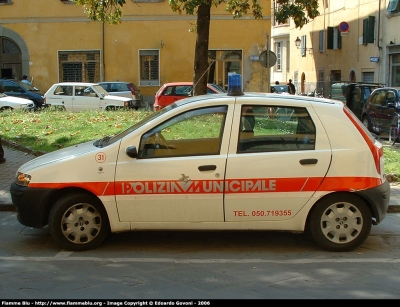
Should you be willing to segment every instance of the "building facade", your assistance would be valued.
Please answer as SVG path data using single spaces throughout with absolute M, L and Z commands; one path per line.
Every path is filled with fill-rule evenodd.
M 271 45 L 279 60 L 271 70 L 271 82 L 276 80 L 285 82 L 292 79 L 297 91 L 303 93 L 309 93 L 315 90 L 323 92 L 325 97 L 329 96 L 331 82 L 341 81 L 362 82 L 371 82 L 394 86 L 400 86 L 400 34 L 397 27 L 400 23 L 400 13 L 399 0 L 319 0 L 319 7 L 320 15 L 300 29 L 296 28 L 291 19 L 285 24 L 272 23 L 271 38 Z M 272 15 L 277 5 L 273 0 L 272 7 Z
M 188 30 L 195 26 L 196 16 L 174 13 L 169 6 L 167 0 L 127 0 L 122 9 L 123 14 L 121 23 L 113 25 L 90 21 L 84 13 L 84 8 L 69 0 L 39 0 L 35 1 L 13 0 L 0 0 L 0 56 L 1 78 L 12 78 L 21 79 L 23 75 L 34 78 L 34 85 L 44 92 L 54 83 L 65 81 L 84 81 L 89 82 L 112 81 L 130 81 L 139 86 L 144 97 L 149 100 L 154 99 L 154 94 L 163 83 L 175 81 L 192 81 L 196 35 Z M 271 29 L 270 7 L 272 3 L 268 0 L 261 0 L 264 18 L 256 21 L 251 14 L 235 20 L 222 6 L 212 8 L 209 47 L 209 61 L 208 80 L 227 87 L 228 73 L 232 72 L 241 73 L 244 91 L 266 91 L 269 87 L 269 69 L 260 65 L 259 56 L 267 47 Z

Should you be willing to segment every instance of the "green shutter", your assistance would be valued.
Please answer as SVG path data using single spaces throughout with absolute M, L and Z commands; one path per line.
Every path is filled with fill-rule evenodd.
M 366 45 L 367 45 L 368 42 L 367 41 L 368 25 L 368 19 L 363 19 L 363 44 Z
M 368 19 L 367 43 L 374 43 L 375 31 L 375 16 L 369 16 Z
M 327 49 L 333 49 L 333 34 L 334 30 L 333 27 L 328 27 L 327 30 Z

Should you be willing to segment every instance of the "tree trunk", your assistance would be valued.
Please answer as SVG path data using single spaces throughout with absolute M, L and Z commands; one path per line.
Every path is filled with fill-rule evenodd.
M 210 26 L 210 22 L 211 0 L 206 3 L 201 3 L 198 9 L 197 20 L 197 30 L 195 51 L 194 68 L 194 90 L 193 92 L 195 96 L 205 94 L 207 93 L 207 80 L 208 58 L 209 32 Z

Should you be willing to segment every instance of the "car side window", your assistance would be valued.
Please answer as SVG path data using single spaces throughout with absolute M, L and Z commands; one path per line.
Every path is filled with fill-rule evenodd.
M 85 87 L 83 86 L 76 86 L 75 89 L 75 96 L 83 96 L 84 94 Z
M 265 107 L 247 105 L 242 107 L 242 119 L 240 124 L 239 139 L 237 153 L 262 152 L 294 151 L 305 150 L 315 150 L 316 130 L 312 119 L 305 108 L 291 107 L 263 106 Z M 249 121 L 251 115 L 251 123 L 246 125 L 246 121 Z M 252 130 L 248 128 L 252 126 Z
M 58 85 L 54 91 L 54 94 L 60 96 L 72 96 L 72 86 L 70 86 L 60 85 L 59 87 Z
M 22 92 L 21 88 L 17 85 L 14 83 L 9 81 L 5 81 L 4 84 L 4 91 L 7 92 L 13 92 L 15 93 Z
M 372 101 L 373 104 L 380 106 L 384 105 L 385 101 L 386 92 L 384 91 L 378 91 L 373 98 Z
M 216 155 L 220 154 L 220 149 L 227 110 L 227 106 L 216 106 L 214 107 L 202 108 L 188 111 L 168 120 L 160 125 L 146 132 L 141 138 L 138 155 L 138 159 L 189 156 Z

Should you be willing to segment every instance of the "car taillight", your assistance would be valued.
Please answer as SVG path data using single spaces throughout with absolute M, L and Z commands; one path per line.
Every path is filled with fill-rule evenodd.
M 129 85 L 129 88 L 132 94 L 132 95 L 136 95 L 136 92 L 133 86 L 131 85 Z
M 363 137 L 369 148 L 372 154 L 374 161 L 376 169 L 379 175 L 382 175 L 381 171 L 383 171 L 383 169 L 381 169 L 381 165 L 384 152 L 383 151 L 383 146 L 378 147 L 380 146 L 375 145 L 375 139 L 367 132 L 365 127 L 363 125 L 347 107 L 344 107 L 344 111 L 345 113 L 355 126 Z

